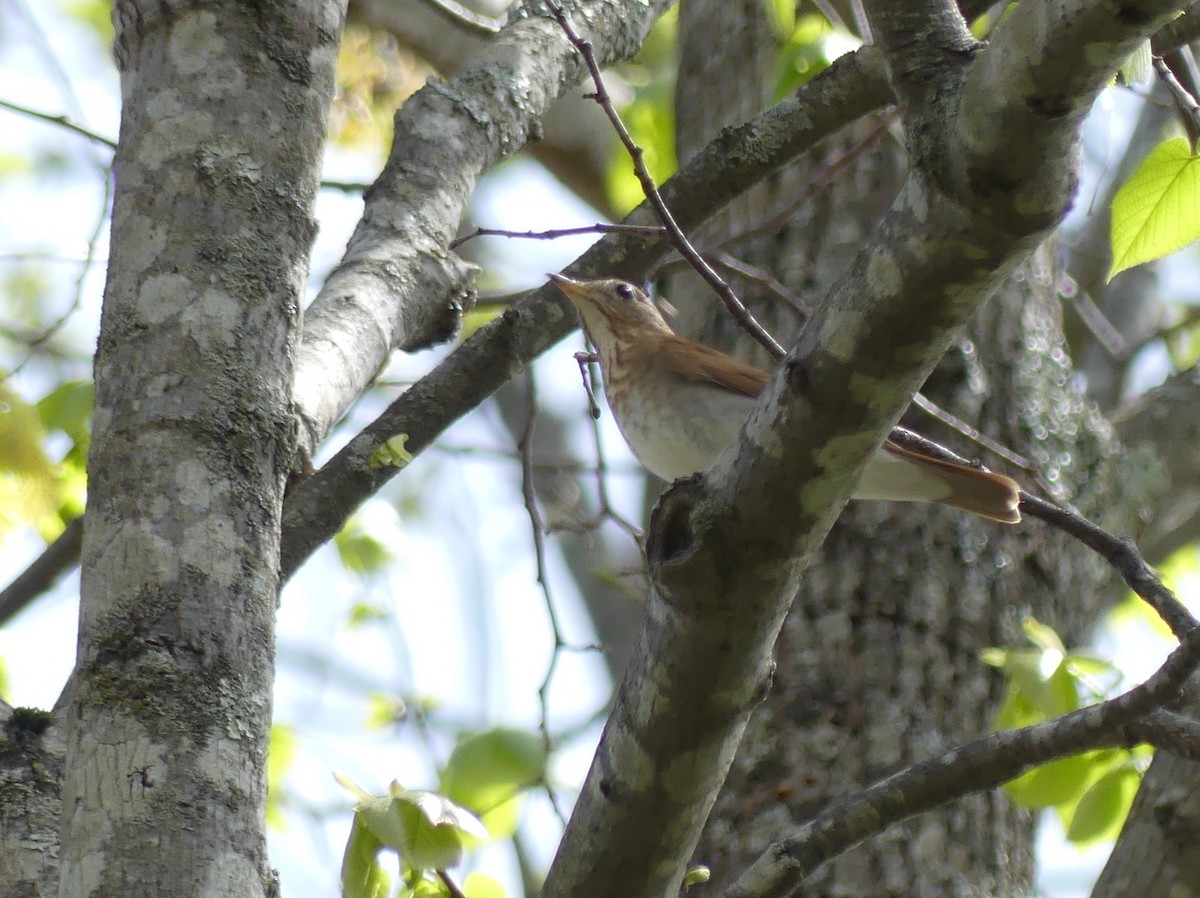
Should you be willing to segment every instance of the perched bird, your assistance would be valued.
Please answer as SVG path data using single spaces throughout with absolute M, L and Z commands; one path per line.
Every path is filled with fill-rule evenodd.
M 616 279 L 578 281 L 556 274 L 548 275 L 579 311 L 586 333 L 598 352 L 607 399 L 623 436 L 642 465 L 667 482 L 707 469 L 720 452 L 733 441 L 771 375 L 731 356 L 674 334 L 648 296 L 638 286 Z M 890 440 L 870 459 L 852 499 L 939 502 L 999 522 L 1019 523 L 1019 486 L 1011 478 L 973 466 L 951 462 L 908 449 Z

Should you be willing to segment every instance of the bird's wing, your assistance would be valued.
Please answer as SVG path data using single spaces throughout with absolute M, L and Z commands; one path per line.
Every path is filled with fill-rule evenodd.
M 770 379 L 768 373 L 726 354 L 703 345 L 672 335 L 663 340 L 658 350 L 658 361 L 672 372 L 688 380 L 699 382 L 709 382 L 748 397 L 757 397 Z

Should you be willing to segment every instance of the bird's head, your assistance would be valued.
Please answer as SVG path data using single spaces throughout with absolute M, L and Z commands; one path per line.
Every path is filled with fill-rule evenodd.
M 549 277 L 567 297 L 579 312 L 588 335 L 591 340 L 603 354 L 608 344 L 652 335 L 673 333 L 648 295 L 636 286 L 620 279 L 575 280 L 552 272 Z

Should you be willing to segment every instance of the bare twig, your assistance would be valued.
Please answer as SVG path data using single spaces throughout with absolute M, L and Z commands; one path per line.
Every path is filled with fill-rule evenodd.
M 1130 589 L 1154 609 L 1180 640 L 1197 626 L 1197 620 L 1158 578 L 1131 541 L 1114 536 L 1075 512 L 1034 496 L 1022 490 L 1020 494 L 1020 511 L 1039 519 L 1067 533 L 1100 555 L 1120 574 Z M 890 437 L 901 446 L 963 464 L 969 462 L 942 446 L 903 428 L 896 428 Z
M 1119 361 L 1127 360 L 1131 355 L 1129 344 L 1084 288 L 1073 280 L 1069 280 L 1074 289 L 1067 297 L 1080 320 L 1101 346 L 1112 359 Z M 1060 288 L 1060 294 L 1064 295 L 1064 290 Z
M 588 234 L 624 233 L 658 238 L 667 234 L 663 227 L 597 223 L 592 225 L 570 228 L 536 231 L 516 231 L 487 228 L 477 228 L 470 233 L 457 238 L 448 244 L 448 248 L 453 250 L 473 239 L 484 236 L 500 236 L 513 238 L 546 240 Z
M 444 869 L 438 869 L 435 872 L 450 894 L 452 898 L 466 898 L 465 894 L 462 890 Z
M 811 317 L 812 310 L 802 299 L 766 270 L 749 264 L 722 250 L 712 253 L 705 253 L 706 257 L 710 257 L 713 263 L 736 273 L 781 300 L 796 312 L 804 321 Z
M 612 124 L 632 160 L 635 173 L 648 200 L 666 229 L 669 240 L 704 280 L 715 290 L 740 326 L 777 358 L 783 358 L 784 350 L 765 329 L 756 321 L 729 286 L 703 258 L 683 233 L 662 198 L 644 162 L 644 152 L 633 140 L 615 109 L 605 87 L 589 42 L 579 37 L 570 24 L 561 6 L 552 0 L 547 0 L 547 6 L 572 45 L 576 48 L 590 73 L 596 90 L 594 94 L 587 95 L 599 104 Z
M 0 99 L 0 108 L 35 119 L 56 125 L 85 138 L 92 142 L 106 147 L 113 150 L 117 149 L 117 142 L 85 127 L 73 121 L 67 116 L 62 114 L 58 115 L 42 112 L 8 100 Z
M 360 182 L 333 180 L 321 180 L 318 185 L 323 189 L 335 190 L 346 193 L 359 194 L 365 193 L 371 184 Z
M 758 225 L 722 241 L 722 246 L 735 245 L 753 237 L 775 233 L 795 217 L 796 212 L 808 203 L 835 177 L 846 169 L 877 142 L 898 118 L 898 113 L 894 109 L 882 116 L 878 123 L 864 134 L 857 142 L 823 166 L 807 179 L 803 190 L 793 200 L 767 220 Z
M 43 551 L 37 559 L 0 592 L 0 627 L 7 623 L 35 599 L 50 589 L 58 578 L 78 562 L 83 532 L 83 517 L 71 521 L 61 535 Z
M 914 406 L 957 432 L 967 439 L 998 457 L 1027 472 L 1036 478 L 1047 494 L 1052 494 L 1049 485 L 1044 483 L 1036 467 L 1030 460 L 992 439 L 957 416 L 944 409 L 920 393 L 916 393 L 913 397 Z
M 1113 536 L 1075 512 L 1058 506 L 1021 491 L 1020 511 L 1046 522 L 1069 534 L 1104 558 L 1122 577 L 1131 590 L 1153 608 L 1181 641 L 1197 627 L 1197 620 L 1159 579 L 1131 541 Z
M 553 633 L 554 645 L 544 678 L 538 692 L 540 707 L 539 727 L 546 755 L 550 755 L 553 745 L 549 722 L 549 689 L 557 668 L 560 652 L 567 643 L 563 635 L 550 588 L 546 565 L 545 542 L 545 526 L 535 493 L 532 459 L 533 434 L 535 429 L 537 409 L 536 385 L 532 367 L 525 372 L 527 418 L 517 445 L 522 461 L 521 491 L 529 521 L 534 546 L 537 581 L 542 592 L 549 622 Z M 546 778 L 544 786 L 552 808 L 564 827 L 567 819 L 551 783 Z
M 1140 720 L 1125 726 L 1124 731 L 1128 738 L 1128 748 L 1140 744 L 1149 744 L 1182 758 L 1200 762 L 1200 721 L 1184 715 L 1161 709 Z
M 592 388 L 592 378 L 590 374 L 589 366 L 597 360 L 595 354 L 591 352 L 578 352 L 573 355 L 579 367 L 582 384 L 587 395 L 589 416 L 594 420 L 600 419 L 601 412 Z
M 1163 58 L 1155 56 L 1153 60 L 1154 68 L 1160 78 L 1170 91 L 1183 117 L 1191 141 L 1194 145 L 1200 131 L 1200 105 L 1192 94 L 1184 87 Z

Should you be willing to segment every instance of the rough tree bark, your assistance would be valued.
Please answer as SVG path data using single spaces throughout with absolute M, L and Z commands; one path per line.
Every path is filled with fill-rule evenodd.
M 110 260 L 95 368 L 96 393 L 82 566 L 79 654 L 67 709 L 60 894 L 65 897 L 140 893 L 269 896 L 277 887 L 265 855 L 266 747 L 271 717 L 281 506 L 297 437 L 290 396 L 309 256 L 316 225 L 312 216 L 343 11 L 339 2 L 310 0 L 267 9 L 241 3 L 117 3 L 114 16 L 123 101 Z
M 706 843 L 723 879 L 828 797 L 982 729 L 996 684 L 977 674 L 974 652 L 1011 634 L 1010 613 L 1061 586 L 1068 597 L 1084 595 L 1090 571 L 1033 526 L 1001 535 L 950 513 L 874 506 L 855 510 L 814 559 L 859 470 L 948 345 L 957 347 L 930 387 L 948 406 L 1053 469 L 1083 507 L 1105 505 L 1120 524 L 1125 497 L 1101 492 L 1139 477 L 1107 476 L 1108 434 L 1067 383 L 1046 259 L 1031 255 L 1065 208 L 1073 184 L 1069 158 L 1087 102 L 1137 42 L 1168 19 L 1177 3 L 1140 0 L 1115 11 L 1094 3 L 1019 4 L 990 48 L 976 46 L 949 5 L 867 3 L 891 69 L 886 84 L 876 50 L 850 56 L 794 99 L 704 149 L 666 194 L 681 222 L 694 227 L 750 184 L 896 92 L 909 140 L 909 175 L 862 253 L 804 288 L 830 294 L 767 392 L 733 454 L 666 494 L 650 527 L 652 592 L 647 620 L 597 758 L 547 884 L 546 895 L 656 895 L 674 891 L 755 705 L 768 698 Z M 397 119 L 402 132 L 344 264 L 316 302 L 306 352 L 296 356 L 296 312 L 311 232 L 309 212 L 340 7 L 122 3 L 116 6 L 125 103 L 110 277 L 100 346 L 79 666 L 66 715 L 62 894 L 186 893 L 262 895 L 274 888 L 262 853 L 261 806 L 282 489 L 298 422 L 302 448 L 316 443 L 393 348 L 425 345 L 444 332 L 469 273 L 443 251 L 478 173 L 523 144 L 546 106 L 580 70 L 551 23 L 518 18 L 476 67 L 450 85 L 430 85 Z M 283 521 L 285 577 L 387 476 L 366 462 L 381 440 L 405 432 L 415 453 L 573 326 L 561 301 L 535 296 L 482 329 L 289 498 Z M 970 877 L 978 890 L 1017 890 L 1027 882 L 1027 820 L 983 795 L 835 863 L 821 890 L 955 894 Z M 0 765 L 24 765 L 0 794 L 52 794 L 63 726 L 2 711 L 6 719 Z M 601 1 L 573 9 L 606 60 L 633 50 L 655 9 Z M 578 273 L 643 275 L 666 255 L 662 242 L 611 239 L 586 256 Z M 884 182 L 888 159 L 867 168 L 870 191 L 826 194 L 851 209 Z M 784 855 L 766 855 L 770 877 L 787 893 L 802 887 Z M 796 592 L 798 609 L 779 644 L 784 671 L 771 688 L 771 650 Z M 968 347 L 958 339 L 965 322 L 998 290 Z M 1051 619 L 1070 635 L 1087 615 L 1082 604 Z M 42 839 L 47 814 L 33 811 L 27 830 Z M 826 243 L 798 252 L 822 269 Z M 17 847 L 52 860 L 51 845 Z M 0 863 L 18 868 L 6 837 Z M 125 342 L 145 351 L 121 364 Z M 770 749 L 798 721 L 782 754 Z M 291 390 L 292 359 L 306 376 Z

